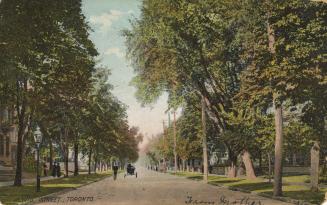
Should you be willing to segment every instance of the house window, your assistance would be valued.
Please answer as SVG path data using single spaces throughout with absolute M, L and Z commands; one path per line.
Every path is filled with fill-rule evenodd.
M 9 150 L 10 142 L 10 138 L 8 137 L 6 137 L 6 156 L 8 157 L 10 154 Z
M 0 156 L 3 156 L 4 154 L 4 137 L 2 136 L 0 136 Z

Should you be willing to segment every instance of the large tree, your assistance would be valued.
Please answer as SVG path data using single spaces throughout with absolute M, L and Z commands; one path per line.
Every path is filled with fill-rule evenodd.
M 242 83 L 242 94 L 247 93 L 247 101 L 254 104 L 262 104 L 262 102 L 269 102 L 275 107 L 275 129 L 276 133 L 275 146 L 275 164 L 274 187 L 274 196 L 282 196 L 282 158 L 283 146 L 283 105 L 286 100 L 290 100 L 296 103 L 302 103 L 312 100 L 310 93 L 314 93 L 317 90 L 323 90 L 326 85 L 326 70 L 324 67 L 325 61 L 323 57 L 326 42 L 321 40 L 326 37 L 326 31 L 324 19 L 326 18 L 326 4 L 316 2 L 298 1 L 295 0 L 284 2 L 275 1 L 271 2 L 265 1 L 258 4 L 248 1 L 248 6 L 247 10 L 252 10 L 256 7 L 257 11 L 248 18 L 252 21 L 247 22 L 244 33 L 246 37 L 244 43 L 246 46 L 244 56 L 251 62 L 244 73 Z M 263 14 L 265 15 L 255 16 L 258 14 Z
M 1 30 L 0 37 L 2 44 L 1 49 L 1 53 L 6 53 L 6 62 L 5 69 L 12 68 L 10 72 L 15 79 L 8 82 L 6 88 L 12 88 L 7 91 L 15 105 L 17 116 L 18 131 L 16 173 L 15 185 L 21 185 L 22 162 L 24 145 L 27 138 L 31 133 L 33 126 L 32 122 L 37 121 L 35 113 L 38 106 L 45 101 L 40 97 L 52 98 L 54 97 L 72 100 L 64 93 L 60 93 L 60 86 L 67 86 L 65 91 L 77 94 L 83 89 L 85 84 L 71 83 L 80 80 L 85 83 L 89 82 L 90 75 L 92 68 L 92 62 L 90 65 L 90 60 L 96 53 L 92 43 L 88 38 L 88 27 L 82 14 L 81 9 L 81 2 L 77 0 L 68 2 L 64 1 L 49 2 L 41 1 L 5 1 L 1 2 L 0 8 L 1 12 Z M 59 85 L 65 78 L 69 83 L 69 87 L 67 84 Z M 43 93 L 50 94 L 47 96 Z M 53 84 L 48 83 L 58 82 Z

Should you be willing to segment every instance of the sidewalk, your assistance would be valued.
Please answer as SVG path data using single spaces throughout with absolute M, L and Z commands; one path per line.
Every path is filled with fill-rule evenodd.
M 41 177 L 40 180 L 43 181 L 52 180 L 60 178 L 63 178 L 64 176 L 62 173 L 61 177 L 51 177 L 53 176 Z M 36 178 L 29 178 L 27 179 L 22 179 L 22 184 L 26 184 L 35 182 L 36 184 Z M 14 181 L 7 181 L 3 182 L 0 182 L 0 187 L 11 186 L 14 184 Z M 82 174 L 86 174 L 89 172 L 84 171 L 80 171 L 79 173 L 80 175 Z M 69 176 L 73 176 L 73 172 L 71 171 L 69 171 Z
M 11 186 L 14 184 L 14 181 L 8 181 L 4 182 L 0 182 L 0 187 Z M 22 184 L 26 184 L 36 182 L 36 178 L 30 178 L 28 179 L 24 179 L 22 180 Z M 40 181 L 41 180 L 42 181 L 51 180 L 61 178 L 64 176 L 58 177 L 46 176 L 48 177 L 41 177 Z

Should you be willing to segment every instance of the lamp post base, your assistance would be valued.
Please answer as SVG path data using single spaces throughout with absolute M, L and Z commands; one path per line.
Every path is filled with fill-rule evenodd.
M 41 176 L 37 175 L 37 181 L 36 192 L 40 192 L 40 177 Z

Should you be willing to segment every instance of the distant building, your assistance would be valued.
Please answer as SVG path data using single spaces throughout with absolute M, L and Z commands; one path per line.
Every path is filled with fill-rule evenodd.
M 16 158 L 17 136 L 17 127 L 13 122 L 14 111 L 10 111 L 10 110 L 4 108 L 0 109 L 0 166 L 9 166 L 14 167 L 15 165 Z
M 12 180 L 14 175 L 14 171 L 16 162 L 17 136 L 17 127 L 13 122 L 14 111 L 3 108 L 0 107 L 0 181 L 5 181 Z

